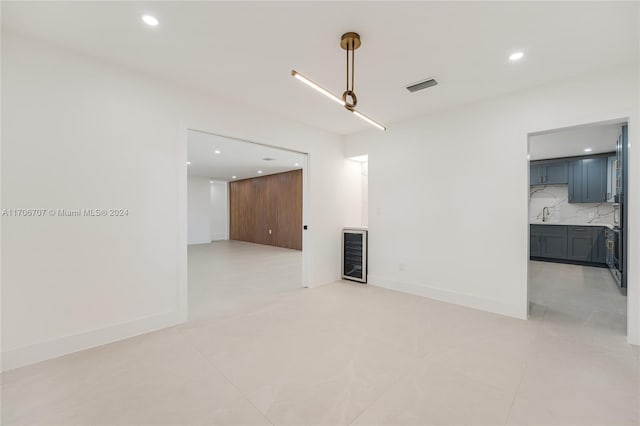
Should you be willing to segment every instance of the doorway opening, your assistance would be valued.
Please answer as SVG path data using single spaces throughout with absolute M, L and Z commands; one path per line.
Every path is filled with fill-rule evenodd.
M 308 154 L 194 130 L 187 130 L 187 260 L 188 320 L 227 315 L 241 309 L 275 300 L 284 293 L 306 286 L 303 259 L 307 242 L 304 226 Z
M 528 210 L 529 230 L 528 305 L 530 318 L 541 320 L 543 329 L 553 335 L 609 348 L 626 345 L 628 301 L 626 296 L 627 282 L 627 259 L 628 197 L 628 128 L 626 119 L 529 134 L 528 139 L 529 179 L 529 206 Z

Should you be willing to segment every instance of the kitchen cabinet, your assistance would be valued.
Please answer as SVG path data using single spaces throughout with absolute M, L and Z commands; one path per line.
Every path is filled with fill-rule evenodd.
M 605 264 L 606 262 L 607 249 L 606 248 L 606 228 L 602 227 L 594 227 L 592 230 L 592 235 L 593 241 L 591 262 Z
M 543 164 L 544 174 L 544 184 L 568 184 L 568 161 L 562 161 L 560 162 L 555 162 L 551 163 Z
M 607 157 L 596 157 L 574 160 L 569 163 L 568 178 L 569 203 L 598 203 L 607 201 Z
M 540 227 L 542 226 L 530 225 L 530 257 L 539 257 L 541 252 L 541 238 Z
M 567 227 L 565 226 L 544 225 L 545 227 L 541 235 L 541 252 L 540 256 L 545 258 L 566 259 L 567 257 Z
M 531 224 L 530 229 L 530 257 L 540 259 L 549 259 L 572 262 L 606 264 L 606 257 L 605 228 L 598 226 L 540 225 Z
M 541 164 L 537 164 L 531 163 L 530 168 L 530 185 L 535 185 L 542 184 L 543 182 L 543 168 Z
M 567 259 L 586 262 L 592 262 L 592 253 L 594 244 L 593 235 L 593 229 L 589 227 L 583 227 L 569 226 L 567 236 Z
M 567 227 L 563 225 L 531 225 L 530 228 L 530 252 L 534 251 L 539 254 L 531 254 L 531 256 L 546 258 L 563 259 L 567 259 Z
M 615 197 L 618 193 L 618 182 L 617 180 L 618 176 L 616 156 L 610 156 L 607 160 L 607 202 L 611 203 L 615 202 Z
M 567 184 L 568 182 L 568 161 L 544 161 L 542 162 L 532 162 L 530 165 L 530 185 Z

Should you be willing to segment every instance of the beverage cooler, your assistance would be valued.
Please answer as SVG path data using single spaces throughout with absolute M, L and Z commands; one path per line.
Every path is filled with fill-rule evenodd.
M 367 282 L 367 258 L 368 230 L 360 228 L 344 228 L 342 234 L 342 277 L 343 279 L 365 283 Z

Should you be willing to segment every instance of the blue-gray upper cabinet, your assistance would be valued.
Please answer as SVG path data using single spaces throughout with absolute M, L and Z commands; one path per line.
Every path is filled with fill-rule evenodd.
M 544 174 L 542 165 L 540 164 L 531 163 L 530 168 L 530 185 L 539 185 L 543 184 L 543 180 Z
M 607 157 L 596 157 L 571 161 L 569 164 L 569 179 L 568 183 L 569 203 L 596 203 L 605 202 L 607 198 Z
M 532 162 L 530 165 L 530 185 L 564 184 L 568 183 L 568 161 L 546 161 L 544 162 Z
M 568 184 L 568 161 L 563 161 L 561 162 L 555 162 L 551 163 L 543 164 L 544 174 L 544 184 Z

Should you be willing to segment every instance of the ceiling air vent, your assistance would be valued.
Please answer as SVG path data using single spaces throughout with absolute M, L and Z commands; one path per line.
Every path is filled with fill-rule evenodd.
M 431 87 L 432 87 L 438 84 L 438 82 L 434 79 L 436 78 L 430 78 L 407 86 L 406 85 L 407 90 L 413 93 L 414 92 Z

